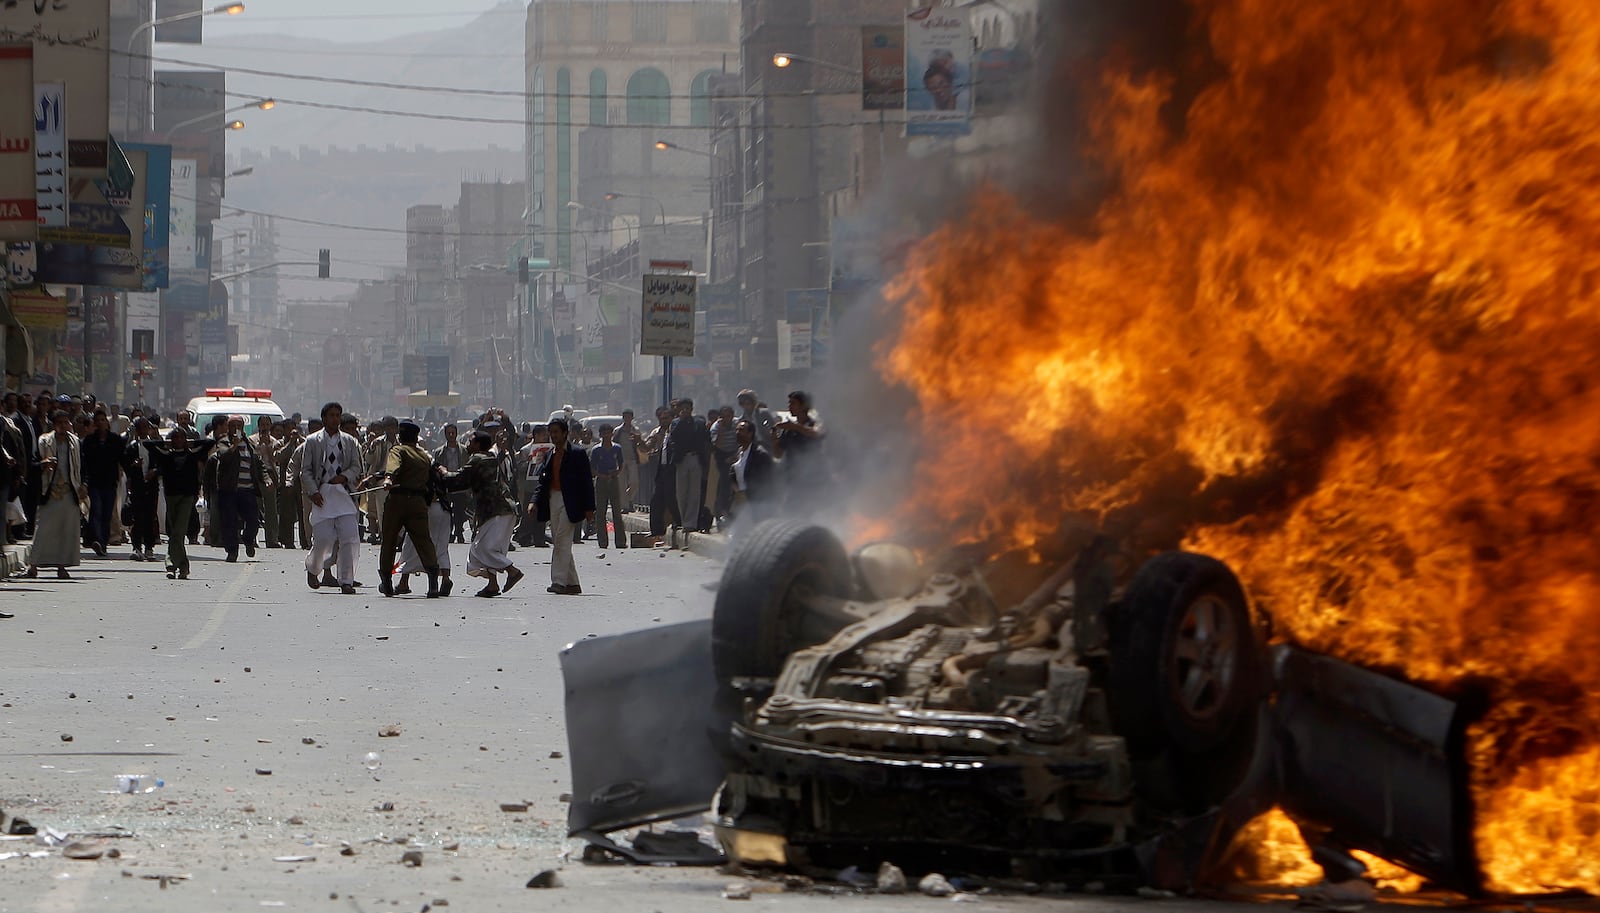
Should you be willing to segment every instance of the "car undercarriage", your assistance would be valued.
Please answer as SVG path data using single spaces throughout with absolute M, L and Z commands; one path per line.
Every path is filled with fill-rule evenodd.
M 1363 868 L 1349 851 L 1364 849 L 1459 891 L 1478 885 L 1460 746 L 1466 715 L 1458 704 L 1385 676 L 1285 645 L 1271 647 L 1233 572 L 1215 559 L 1180 551 L 1149 556 L 1126 575 L 1106 543 L 1087 543 L 1071 562 L 1026 573 L 972 563 L 928 567 L 906 548 L 879 543 L 850 554 L 822 528 L 774 520 L 748 533 L 727 563 L 711 620 L 575 644 L 563 653 L 574 786 L 570 831 L 615 849 L 606 832 L 711 808 L 724 851 L 743 863 L 825 867 L 889 858 L 917 867 L 959 865 L 970 871 L 1188 888 L 1212 878 L 1236 831 L 1275 804 L 1293 814 L 1332 881 L 1357 877 Z

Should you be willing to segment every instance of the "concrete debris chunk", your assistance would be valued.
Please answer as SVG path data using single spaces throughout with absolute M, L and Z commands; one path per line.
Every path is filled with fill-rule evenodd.
M 529 808 L 529 804 L 525 802 L 514 802 L 512 803 L 500 803 L 499 807 L 502 812 L 513 813 L 526 812 Z
M 547 889 L 565 887 L 555 869 L 548 869 L 540 872 L 534 876 L 527 882 L 526 887 L 532 889 Z
M 898 867 L 887 861 L 881 864 L 877 874 L 876 885 L 878 892 L 886 894 L 902 894 L 907 891 L 908 883 L 904 872 Z
M 919 891 L 927 896 L 940 897 L 947 897 L 955 893 L 953 886 L 941 873 L 930 873 L 922 878 L 917 885 Z
M 79 841 L 73 841 L 62 848 L 62 854 L 65 858 L 80 860 L 97 860 L 106 854 L 104 848 Z
M 1142 886 L 1137 889 L 1136 893 L 1140 898 L 1153 900 L 1168 899 L 1173 899 L 1177 897 L 1176 893 L 1168 890 L 1159 889 L 1147 886 Z
M 385 738 L 398 737 L 402 731 L 401 727 L 397 723 L 382 727 L 377 733 L 380 738 Z
M 751 899 L 753 892 L 748 882 L 732 882 L 726 885 L 721 893 L 722 899 L 747 901 Z
M 423 853 L 419 850 L 408 850 L 403 853 L 400 861 L 404 866 L 411 867 L 421 867 L 423 864 Z

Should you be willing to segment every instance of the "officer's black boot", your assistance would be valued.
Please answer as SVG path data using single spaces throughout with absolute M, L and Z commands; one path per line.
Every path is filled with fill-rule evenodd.
M 386 597 L 392 597 L 395 595 L 391 573 L 383 573 L 379 588 L 380 593 Z
M 426 568 L 429 583 L 426 598 L 438 598 L 440 594 L 439 589 L 439 572 L 437 568 Z

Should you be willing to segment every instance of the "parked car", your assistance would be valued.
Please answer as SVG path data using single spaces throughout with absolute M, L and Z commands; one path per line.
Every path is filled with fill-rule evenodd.
M 574 644 L 563 652 L 573 790 L 568 830 L 617 853 L 649 858 L 604 836 L 617 829 L 712 808 L 725 852 L 742 863 L 840 866 L 893 858 L 911 866 L 961 864 L 970 869 L 1131 880 L 1176 889 L 1206 881 L 1237 830 L 1276 804 L 1298 821 L 1332 880 L 1346 880 L 1364 869 L 1350 851 L 1367 850 L 1459 891 L 1478 887 L 1461 742 L 1468 715 L 1454 702 L 1371 671 L 1288 646 L 1268 648 L 1263 626 L 1230 568 L 1213 558 L 1182 551 L 1153 556 L 1120 575 L 1124 557 L 1104 539 L 1092 539 L 1065 565 L 1025 571 L 956 564 L 929 568 L 907 549 L 880 543 L 848 555 L 836 536 L 821 528 L 780 519 L 749 531 L 727 561 L 710 619 Z

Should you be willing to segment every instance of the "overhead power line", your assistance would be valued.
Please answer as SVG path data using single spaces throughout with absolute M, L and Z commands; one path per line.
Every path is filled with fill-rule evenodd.
M 268 217 L 292 223 L 354 231 L 405 235 L 411 233 L 409 229 L 384 226 L 368 226 L 290 216 L 246 208 L 224 203 L 221 208 L 234 213 Z M 448 237 L 480 237 L 513 240 L 530 237 L 582 234 L 609 235 L 615 231 L 609 228 L 587 229 L 549 230 L 531 228 L 512 232 L 471 232 L 455 231 L 446 233 Z M 176 199 L 191 200 L 195 198 L 175 193 L 171 196 Z M 692 224 L 686 221 L 670 224 Z M 699 223 L 700 219 L 693 219 L 693 223 Z M 632 216 L 630 212 L 621 215 Z
M 686 129 L 714 130 L 714 125 L 599 123 L 593 124 L 574 121 L 541 120 L 533 121 L 524 118 L 444 114 L 296 99 L 260 92 L 251 93 L 182 84 L 156 80 L 155 85 L 201 92 L 228 98 L 254 101 L 269 94 L 278 105 L 453 122 L 465 122 L 527 127 L 533 125 L 555 128 L 587 129 L 591 128 L 648 130 L 653 129 Z M 827 127 L 872 126 L 881 122 L 864 118 L 856 121 L 817 121 L 797 123 L 774 123 L 756 125 L 763 128 L 806 130 Z M 973 116 L 980 119 L 990 116 L 978 113 Z
M 358 79 L 319 74 L 298 73 L 205 63 L 198 61 L 148 55 L 112 49 L 114 55 L 216 71 L 300 81 L 451 95 L 469 95 L 524 100 L 541 97 L 552 99 L 558 94 L 551 88 L 542 93 L 532 93 L 522 89 L 499 89 L 483 87 L 457 87 Z M 752 94 L 697 95 L 681 93 L 651 94 L 647 93 L 595 95 L 583 92 L 568 92 L 565 97 L 577 101 L 597 98 L 609 100 L 692 100 L 705 99 L 711 102 L 752 102 L 778 98 L 814 98 L 859 96 L 863 91 L 858 87 L 835 89 L 813 89 Z M 980 84 L 982 79 L 954 86 L 959 89 Z

